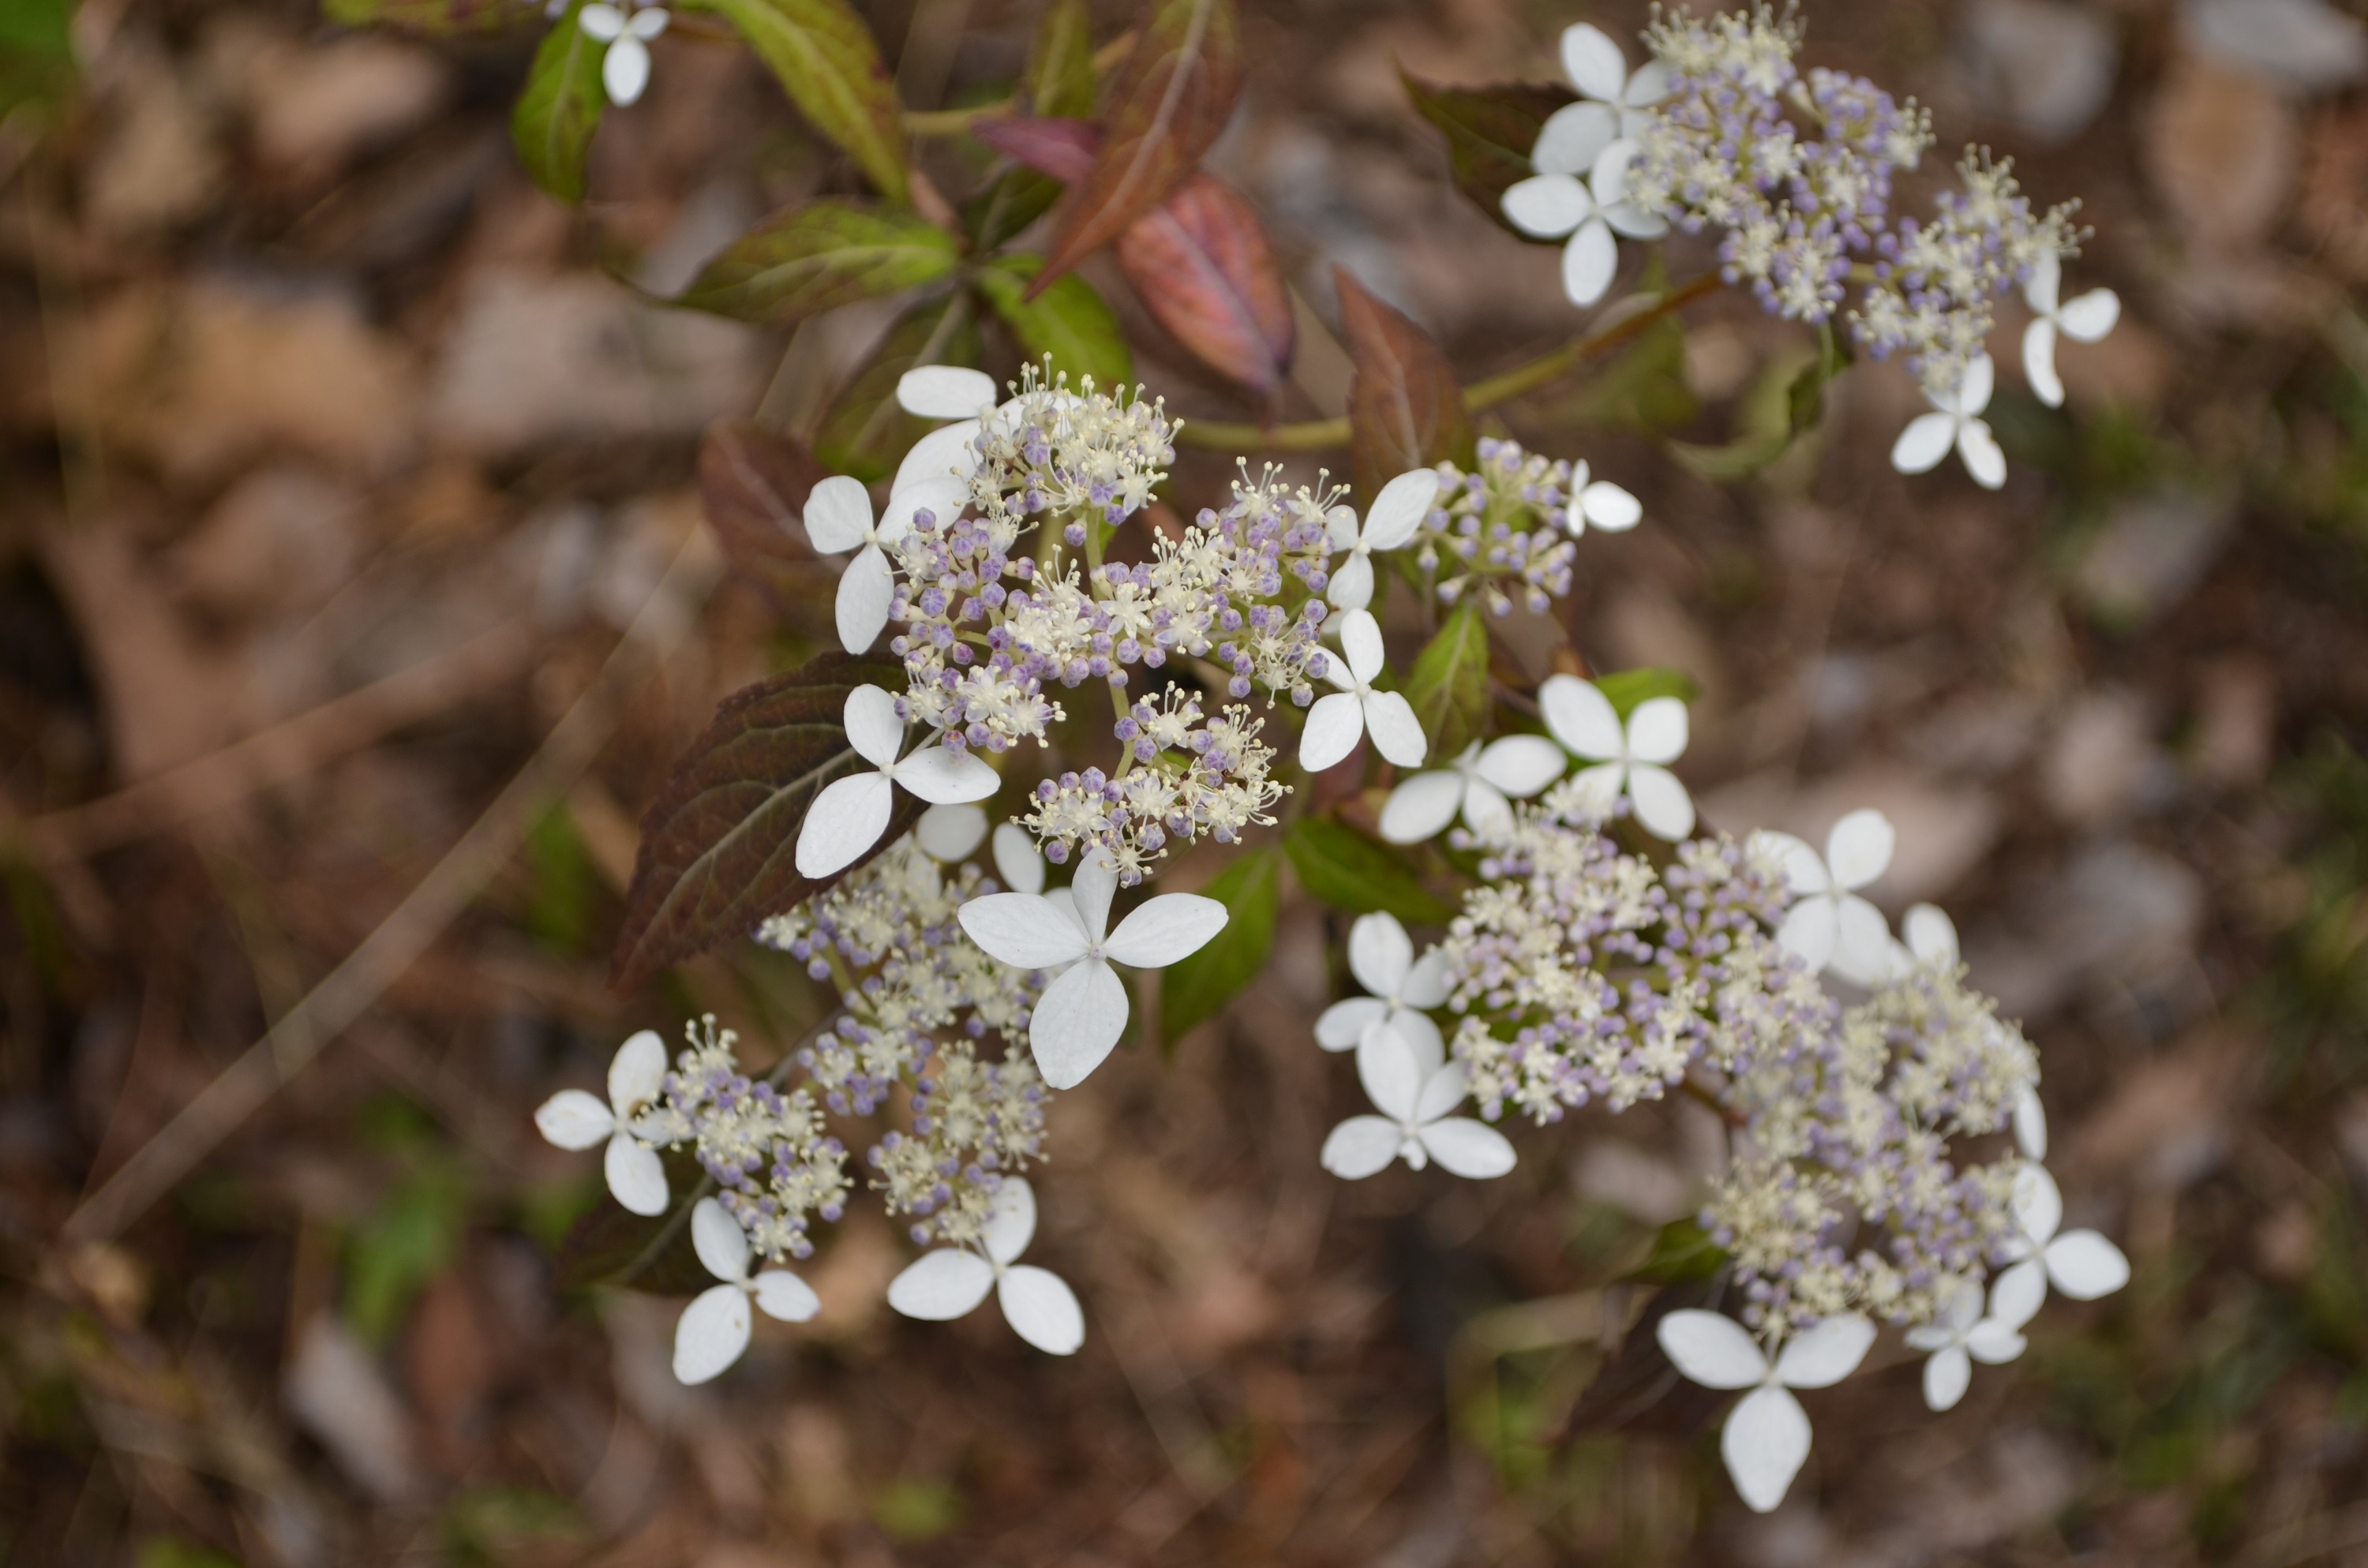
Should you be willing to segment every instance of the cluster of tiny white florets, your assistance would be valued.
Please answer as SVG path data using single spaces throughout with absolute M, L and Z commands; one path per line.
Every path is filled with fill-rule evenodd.
M 998 888 L 973 863 L 945 869 L 909 836 L 801 907 L 761 925 L 757 939 L 803 960 L 814 978 L 838 982 L 845 1013 L 797 1054 L 796 1061 L 830 1112 L 871 1116 L 902 1085 L 911 1089 L 911 1134 L 890 1131 L 866 1155 L 891 1211 L 914 1214 L 916 1240 L 967 1243 L 983 1219 L 998 1173 L 1023 1168 L 1041 1150 L 1045 1090 L 1023 1050 L 1014 1050 L 1041 988 L 1038 976 L 986 956 L 964 933 L 956 916 L 961 905 Z M 973 1044 L 992 1032 L 1004 1043 L 1004 1060 L 983 1064 Z
M 1475 593 L 1493 615 L 1508 614 L 1517 602 L 1540 614 L 1570 591 L 1577 547 L 1571 531 L 1586 527 L 1581 495 L 1589 483 L 1586 465 L 1529 453 L 1511 439 L 1485 438 L 1479 443 L 1477 466 L 1468 472 L 1449 461 L 1439 465 L 1440 494 L 1421 524 L 1414 560 L 1441 603 L 1452 603 Z
M 708 1016 L 685 1028 L 689 1043 L 662 1081 L 663 1097 L 632 1128 L 643 1141 L 658 1148 L 689 1145 L 758 1256 L 775 1259 L 810 1256 L 809 1224 L 814 1217 L 830 1223 L 839 1220 L 850 1184 L 846 1173 L 847 1149 L 828 1130 L 822 1108 L 807 1087 L 782 1093 L 774 1083 L 747 1076 L 736 1058 L 737 1036 Z
M 1958 167 L 1963 189 L 1940 196 L 1937 215 L 1925 222 L 1892 212 L 1894 174 L 1914 168 L 1932 141 L 1929 114 L 1910 100 L 1901 103 L 1864 78 L 1819 68 L 1802 74 L 1793 63 L 1802 29 L 1764 6 L 1702 20 L 1682 11 L 1657 15 L 1645 40 L 1668 74 L 1668 93 L 1639 127 L 1625 181 L 1628 200 L 1689 228 L 1723 230 L 1719 253 L 1729 281 L 1748 283 L 1771 312 L 1812 324 L 1829 321 L 1841 305 L 1855 265 L 1866 284 L 1849 322 L 1859 344 L 1876 358 L 1901 352 L 1934 396 L 1954 394 L 1994 324 L 1993 299 L 2026 278 L 2041 258 L 2072 255 L 2079 237 L 2071 222 L 2074 203 L 2034 214 L 2004 161 L 1970 150 Z

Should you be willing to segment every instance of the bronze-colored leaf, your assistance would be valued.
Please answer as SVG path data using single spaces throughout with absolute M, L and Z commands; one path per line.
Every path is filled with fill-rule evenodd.
M 1469 468 L 1474 460 L 1474 437 L 1456 376 L 1436 342 L 1413 320 L 1372 294 L 1344 267 L 1335 266 L 1334 276 L 1339 298 L 1345 342 L 1353 368 L 1348 403 L 1352 437 L 1352 477 L 1360 503 L 1369 503 L 1383 484 L 1398 474 L 1449 460 Z
M 1500 84 L 1467 89 L 1433 85 L 1401 71 L 1401 80 L 1417 111 L 1445 135 L 1455 184 L 1497 223 L 1517 233 L 1500 210 L 1505 190 L 1535 172 L 1530 156 L 1546 119 L 1576 99 L 1568 88 L 1554 84 Z
M 1105 118 L 1106 138 L 1088 177 L 1073 189 L 1066 215 L 1034 291 L 1041 292 L 1088 254 L 1114 239 L 1168 197 L 1223 132 L 1246 79 L 1235 0 L 1156 0 L 1126 65 L 1110 90 Z
M 1137 221 L 1120 237 L 1114 253 L 1121 270 L 1153 316 L 1187 348 L 1221 372 L 1264 393 L 1275 390 L 1289 368 L 1295 327 L 1289 297 L 1263 226 L 1248 201 L 1207 175 L 1194 174 L 1160 207 Z
M 918 800 L 898 790 L 891 824 L 877 845 L 831 879 L 808 880 L 794 869 L 795 845 L 807 807 L 825 786 L 861 766 L 843 733 L 843 710 L 848 692 L 864 684 L 901 690 L 905 674 L 897 661 L 833 653 L 726 697 L 708 728 L 692 743 L 643 821 L 640 852 L 612 963 L 612 985 L 630 989 L 664 966 L 751 933 L 765 917 L 789 910 L 862 864 L 909 829 L 924 807 Z
M 672 1199 L 666 1213 L 642 1217 L 624 1209 L 604 1193 L 595 1206 L 578 1218 L 560 1244 L 552 1264 L 554 1282 L 565 1291 L 604 1286 L 666 1295 L 692 1295 L 715 1283 L 693 1248 L 689 1216 L 705 1182 L 705 1173 L 689 1150 L 679 1148 L 661 1152 Z
M 1623 1430 L 1685 1437 L 1699 1429 L 1731 1396 L 1686 1381 L 1670 1362 L 1657 1341 L 1657 1324 L 1671 1312 L 1686 1309 L 1717 1310 L 1726 1292 L 1725 1272 L 1657 1289 L 1606 1360 L 1559 1430 L 1545 1440 L 1563 1441 L 1577 1436 Z
M 816 558 L 803 529 L 802 510 L 812 487 L 829 472 L 800 442 L 750 422 L 718 422 L 707 430 L 699 455 L 698 478 L 704 515 L 731 563 L 779 602 L 791 598 L 797 579 Z

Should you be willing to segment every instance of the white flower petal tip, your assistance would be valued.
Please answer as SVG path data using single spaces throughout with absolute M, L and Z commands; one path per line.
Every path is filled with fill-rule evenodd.
M 751 1340 L 754 1309 L 786 1323 L 808 1321 L 817 1313 L 821 1303 L 810 1286 L 785 1269 L 768 1269 L 750 1277 L 751 1251 L 740 1223 L 719 1200 L 703 1198 L 691 1210 L 693 1250 L 719 1283 L 695 1298 L 678 1321 L 672 1364 L 677 1380 L 689 1385 L 709 1381 L 736 1362 Z
M 1772 1363 L 1743 1326 L 1718 1313 L 1691 1309 L 1668 1312 L 1656 1327 L 1656 1339 L 1680 1374 L 1707 1388 L 1751 1390 L 1729 1415 L 1722 1434 L 1721 1452 L 1739 1494 L 1755 1511 L 1769 1512 L 1780 1504 L 1810 1452 L 1811 1427 L 1793 1389 L 1831 1387 L 1858 1368 L 1877 1335 L 1873 1323 L 1852 1314 L 1826 1319 L 1784 1345 Z
M 1980 416 L 1988 405 L 1994 389 L 1995 367 L 1986 353 L 1971 359 L 1956 389 L 1945 394 L 1926 393 L 1935 411 L 1917 417 L 1902 431 L 1890 454 L 1893 468 L 1903 474 L 1920 474 L 1935 468 L 1953 447 L 1970 477 L 1987 489 L 2002 488 L 2007 476 L 2006 460 L 1990 426 Z M 2031 362 L 2031 344 L 2026 338 L 2026 365 Z M 2045 374 L 2052 379 L 2052 358 L 2048 358 Z
M 1550 676 L 1539 690 L 1540 710 L 1554 738 L 1573 756 L 1595 764 L 1575 778 L 1571 785 L 1590 812 L 1607 818 L 1624 793 L 1639 824 L 1656 836 L 1673 842 L 1686 838 L 1694 828 L 1698 815 L 1688 790 L 1668 766 L 1682 756 L 1689 743 L 1689 716 L 1683 701 L 1668 696 L 1639 702 L 1623 725 L 1611 699 L 1596 685 L 1567 674 Z
M 898 788 L 934 805 L 962 805 L 985 800 L 999 787 L 999 776 L 981 758 L 927 739 L 912 752 L 899 758 L 905 725 L 897 714 L 895 699 L 879 687 L 857 687 L 846 699 L 843 722 L 851 749 L 873 769 L 843 776 L 826 785 L 808 806 L 795 849 L 795 865 L 801 876 L 814 880 L 837 874 L 863 857 L 882 837 L 894 815 L 894 790 Z
M 1830 970 L 1840 978 L 1861 986 L 1873 986 L 1898 971 L 1897 949 L 1884 914 L 1856 891 L 1874 883 L 1889 867 L 1896 845 L 1896 830 L 1879 811 L 1864 808 L 1847 813 L 1830 831 L 1823 855 L 1788 834 L 1763 833 L 1756 837 L 1784 863 L 1795 900 L 1778 932 L 1778 944 L 1799 958 L 1813 973 Z
M 976 418 L 998 401 L 998 388 L 992 377 L 977 369 L 942 365 L 918 367 L 902 375 L 897 387 L 897 402 L 906 412 L 922 418 L 957 420 Z
M 1382 1114 L 1353 1117 L 1335 1127 L 1318 1157 L 1325 1169 L 1344 1179 L 1360 1179 L 1376 1174 L 1399 1157 L 1417 1171 L 1434 1162 L 1450 1173 L 1471 1179 L 1489 1179 L 1508 1174 L 1517 1163 L 1516 1151 L 1499 1131 L 1476 1119 L 1448 1115 L 1467 1097 L 1466 1079 L 1461 1063 L 1439 1062 L 1438 1047 L 1420 1049 L 1384 1017 L 1369 1023 L 1357 1047 L 1357 1071 L 1368 1096 Z
M 1025 1342 L 1049 1354 L 1069 1356 L 1081 1347 L 1086 1335 L 1082 1310 L 1070 1286 L 1046 1269 L 1017 1263 L 1034 1233 L 1036 1207 L 1031 1187 L 1023 1177 L 1005 1176 L 996 1190 L 981 1248 L 943 1247 L 925 1254 L 892 1280 L 887 1293 L 890 1305 L 902 1314 L 924 1321 L 947 1321 L 966 1315 L 994 1292 L 1007 1322 Z
M 605 1141 L 604 1173 L 613 1197 L 630 1211 L 647 1216 L 664 1212 L 670 1197 L 661 1156 L 631 1131 L 632 1124 L 659 1096 L 668 1064 L 663 1041 L 654 1031 L 643 1030 L 627 1039 L 612 1060 L 608 1075 L 608 1101 L 582 1090 L 564 1090 L 545 1102 L 535 1113 L 536 1126 L 548 1142 L 569 1151 L 585 1151 Z

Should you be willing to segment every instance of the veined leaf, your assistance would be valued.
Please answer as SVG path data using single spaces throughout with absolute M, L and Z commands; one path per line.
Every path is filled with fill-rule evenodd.
M 640 852 L 612 963 L 612 984 L 630 989 L 664 966 L 751 933 L 765 917 L 786 911 L 848 874 L 813 881 L 795 871 L 793 852 L 807 807 L 825 785 L 862 766 L 843 733 L 843 710 L 848 691 L 863 684 L 901 690 L 905 674 L 898 661 L 832 653 L 726 697 L 711 725 L 695 740 L 643 819 Z M 920 801 L 898 790 L 894 815 L 878 845 L 846 869 L 850 871 L 906 832 L 923 809 Z
M 1312 896 L 1335 908 L 1355 914 L 1385 911 L 1410 924 L 1443 925 L 1456 915 L 1455 907 L 1427 890 L 1406 869 L 1399 854 L 1329 818 L 1310 817 L 1294 821 L 1284 830 L 1283 846 L 1303 886 Z
M 324 9 L 331 20 L 347 27 L 380 27 L 420 36 L 438 37 L 494 33 L 541 21 L 548 14 L 541 0 L 326 0 Z
M 1418 656 L 1409 676 L 1406 696 L 1430 741 L 1430 756 L 1436 759 L 1452 759 L 1486 732 L 1487 720 L 1489 642 L 1486 621 L 1478 596 L 1466 596 Z
M 1045 9 L 1033 38 L 1023 83 L 1032 112 L 1037 116 L 1089 118 L 1095 109 L 1096 82 L 1089 0 L 1053 0 Z
M 1246 76 L 1235 0 L 1156 0 L 1132 53 L 1110 94 L 1105 119 L 1106 136 L 1090 175 L 1075 188 L 1067 213 L 1034 292 L 1041 294 L 1090 252 L 1111 241 L 1168 197 L 1221 134 L 1238 98 Z
M 787 324 L 860 300 L 882 297 L 947 277 L 959 264 L 953 237 L 910 211 L 849 199 L 821 199 L 768 219 L 747 232 L 709 263 L 677 302 L 742 320 Z
M 697 0 L 723 15 L 765 61 L 806 120 L 853 157 L 878 191 L 900 203 L 908 198 L 906 143 L 894 89 L 866 22 L 843 0 Z
M 1474 437 L 1455 373 L 1433 338 L 1407 316 L 1372 295 L 1343 266 L 1334 267 L 1347 347 L 1354 368 L 1348 399 L 1352 437 L 1352 479 L 1361 501 L 1369 502 L 1389 480 L 1411 470 L 1451 460 L 1468 469 L 1474 461 Z
M 1641 703 L 1657 697 L 1673 697 L 1689 703 L 1699 699 L 1702 690 L 1700 684 L 1684 671 L 1654 665 L 1595 676 L 1592 682 L 1605 694 L 1623 722 Z
M 704 515 L 730 562 L 779 602 L 788 599 L 796 574 L 816 559 L 803 528 L 802 510 L 812 487 L 828 472 L 799 441 L 748 422 L 721 422 L 710 426 L 701 443 L 697 475 Z
M 1231 862 L 1201 892 L 1224 904 L 1230 915 L 1224 928 L 1201 949 L 1161 971 L 1161 1039 L 1169 1051 L 1189 1029 L 1215 1016 L 1258 976 L 1269 954 L 1280 902 L 1283 849 L 1270 843 Z
M 847 473 L 869 483 L 890 476 L 905 452 L 937 423 L 908 415 L 895 398 L 897 384 L 905 371 L 928 364 L 975 366 L 980 354 L 973 306 L 967 293 L 958 291 L 913 310 L 896 323 L 840 395 L 816 435 L 815 452 L 830 472 Z
M 544 189 L 570 202 L 581 201 L 585 191 L 585 161 L 607 102 L 601 74 L 605 47 L 582 30 L 578 17 L 583 0 L 575 0 L 541 40 L 512 117 L 513 142 L 529 176 Z
M 686 1149 L 661 1151 L 672 1199 L 666 1212 L 656 1216 L 641 1216 L 625 1210 L 604 1192 L 594 1207 L 577 1219 L 560 1244 L 553 1264 L 554 1282 L 564 1291 L 606 1285 L 661 1294 L 692 1295 L 712 1285 L 713 1278 L 696 1256 L 688 1219 L 706 1173 Z
M 1446 136 L 1454 183 L 1497 223 L 1517 233 L 1500 210 L 1504 191 L 1535 172 L 1530 156 L 1546 119 L 1577 98 L 1566 87 L 1549 84 L 1503 84 L 1467 89 L 1430 85 L 1401 71 L 1401 80 L 1417 111 Z
M 1055 279 L 1049 289 L 1030 289 L 1030 281 L 1039 278 L 1042 258 L 1024 254 L 998 257 L 979 271 L 975 287 L 1010 327 L 1031 359 L 1050 354 L 1054 371 L 1067 370 L 1074 384 L 1081 375 L 1091 375 L 1099 388 L 1110 392 L 1133 379 L 1133 358 L 1115 316 L 1089 283 L 1075 275 Z
M 1267 236 L 1254 208 L 1232 190 L 1207 175 L 1194 174 L 1167 200 L 1121 234 L 1114 252 L 1119 266 L 1151 314 L 1186 347 L 1219 371 L 1264 393 L 1279 386 L 1290 364 L 1295 328 L 1289 298 Z

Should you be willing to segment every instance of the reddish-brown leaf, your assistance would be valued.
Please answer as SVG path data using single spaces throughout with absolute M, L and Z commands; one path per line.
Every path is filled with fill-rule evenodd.
M 1505 190 L 1535 172 L 1530 157 L 1544 122 L 1559 108 L 1576 100 L 1574 94 L 1560 85 L 1520 83 L 1469 88 L 1445 87 L 1426 83 L 1402 71 L 1400 79 L 1417 112 L 1446 136 L 1454 183 L 1499 225 L 1512 230 L 1500 207 Z
M 1112 86 L 1105 117 L 1106 139 L 1087 178 L 1073 188 L 1063 225 L 1032 292 L 1040 293 L 1090 252 L 1115 239 L 1168 197 L 1224 131 L 1246 77 L 1235 0 L 1156 0 L 1126 65 Z
M 1165 203 L 1133 225 L 1119 239 L 1115 252 L 1118 264 L 1152 314 L 1179 342 L 1218 370 L 1261 392 L 1270 392 L 1280 383 L 1289 366 L 1295 330 L 1289 298 L 1263 227 L 1250 203 L 1212 177 L 1195 173 Z
M 612 963 L 612 983 L 622 989 L 638 984 L 662 967 L 751 933 L 765 917 L 789 910 L 846 874 L 813 881 L 795 871 L 793 852 L 807 807 L 823 787 L 862 766 L 844 736 L 843 710 L 848 692 L 863 684 L 901 690 L 905 674 L 897 661 L 832 653 L 725 698 L 710 727 L 692 743 L 643 821 L 640 852 Z M 851 871 L 911 827 L 923 803 L 898 790 L 894 815 L 878 845 L 846 869 Z
M 1344 267 L 1334 267 L 1347 347 L 1353 366 L 1348 403 L 1352 437 L 1352 479 L 1361 501 L 1369 501 L 1388 480 L 1410 470 L 1450 460 L 1469 467 L 1475 441 L 1457 378 L 1437 343 L 1416 322 L 1372 295 Z
M 972 133 L 983 143 L 1014 160 L 1067 184 L 1075 184 L 1090 175 L 1103 136 L 1099 126 L 1083 119 L 1008 117 L 982 120 L 972 127 Z
M 705 516 L 731 563 L 778 600 L 791 597 L 796 582 L 816 558 L 803 529 L 802 512 L 807 494 L 827 472 L 800 442 L 749 422 L 718 422 L 708 429 L 699 455 L 698 480 Z

